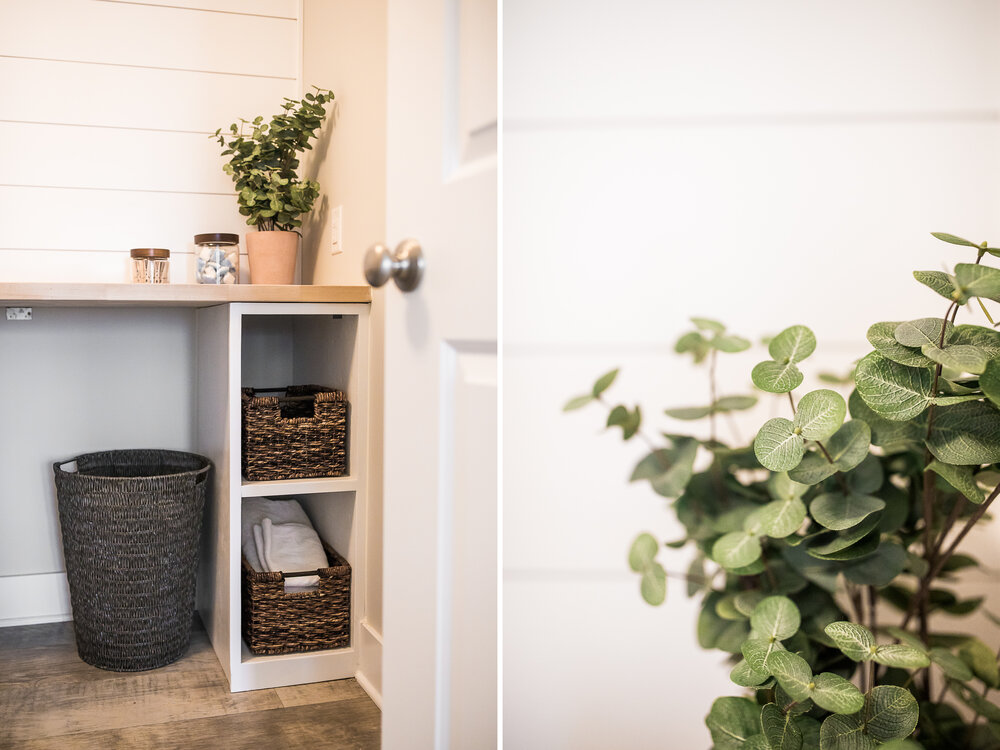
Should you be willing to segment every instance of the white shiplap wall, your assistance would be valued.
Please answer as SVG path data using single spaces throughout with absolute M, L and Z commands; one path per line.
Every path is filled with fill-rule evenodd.
M 193 283 L 193 234 L 216 231 L 245 233 L 230 179 L 223 173 L 220 149 L 207 134 L 240 118 L 279 112 L 282 97 L 299 95 L 300 37 L 299 0 L 186 0 L 129 2 L 117 0 L 0 0 L 0 281 L 127 282 L 129 249 L 140 245 L 171 248 L 173 282 Z M 193 314 L 188 310 L 83 311 L 37 308 L 30 324 L 0 320 L 0 569 L 0 624 L 67 618 L 69 611 L 50 462 L 84 452 L 123 447 L 194 448 L 195 375 Z M 88 367 L 96 351 L 101 353 L 102 368 Z
M 175 2 L 130 2 L 126 0 L 0 0 L 0 279 L 7 281 L 127 281 L 128 249 L 141 246 L 168 247 L 172 254 L 172 282 L 193 283 L 193 234 L 204 232 L 245 232 L 229 177 L 223 173 L 219 146 L 207 136 L 241 117 L 269 116 L 279 110 L 282 98 L 299 95 L 300 41 L 299 0 L 182 0 Z
M 511 0 L 504 5 L 504 736 L 510 747 L 560 749 L 708 747 L 711 742 L 702 720 L 715 696 L 738 693 L 717 653 L 702 653 L 694 638 L 695 607 L 671 580 L 666 607 L 644 606 L 625 561 L 635 533 L 648 529 L 666 541 L 682 535 L 662 499 L 625 481 L 644 448 L 603 432 L 598 408 L 564 416 L 560 406 L 614 366 L 624 368 L 612 397 L 643 405 L 650 433 L 691 429 L 660 416 L 664 407 L 708 402 L 703 375 L 669 353 L 690 314 L 716 317 L 753 339 L 796 322 L 812 326 L 820 347 L 805 369 L 810 377 L 825 369 L 840 370 L 867 350 L 864 335 L 869 322 L 939 314 L 935 296 L 912 280 L 911 269 L 937 269 L 966 257 L 928 232 L 949 231 L 977 240 L 1000 238 L 1000 60 L 990 51 L 1000 27 L 1000 4 L 991 0 L 800 2 L 796 0 L 645 1 Z M 722 393 L 747 392 L 749 370 L 763 355 L 759 348 L 721 362 Z M 768 399 L 740 425 L 744 439 L 783 405 Z M 666 551 L 660 556 L 669 570 L 684 571 L 689 554 Z M 985 576 L 978 589 L 996 595 L 996 585 Z

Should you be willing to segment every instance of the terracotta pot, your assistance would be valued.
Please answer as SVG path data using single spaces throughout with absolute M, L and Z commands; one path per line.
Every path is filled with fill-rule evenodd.
M 246 235 L 246 241 L 250 274 L 251 284 L 268 284 L 289 285 L 294 283 L 299 235 L 289 231 L 249 231 Z

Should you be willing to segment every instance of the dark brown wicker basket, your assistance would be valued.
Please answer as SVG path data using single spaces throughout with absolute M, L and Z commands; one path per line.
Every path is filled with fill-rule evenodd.
M 116 671 L 142 671 L 166 665 L 182 657 L 189 644 L 193 620 L 200 531 L 210 460 L 194 454 L 162 450 L 116 450 L 77 456 L 75 473 L 62 468 L 69 460 L 53 464 L 60 521 L 78 653 L 83 661 L 99 668 Z
M 261 391 L 283 391 L 284 396 L 258 396 L 254 388 L 243 388 L 242 393 L 243 428 L 242 443 L 242 465 L 244 477 L 251 480 L 276 480 L 302 478 L 344 476 L 348 470 L 348 402 L 345 393 L 321 386 L 305 385 L 276 389 L 257 389 Z
M 269 655 L 346 647 L 350 645 L 351 595 L 351 568 L 345 559 L 324 541 L 323 545 L 331 566 L 304 574 L 320 576 L 318 588 L 308 591 L 289 593 L 284 590 L 285 575 L 280 572 L 257 572 L 242 557 L 242 627 L 243 637 L 250 651 L 255 654 Z

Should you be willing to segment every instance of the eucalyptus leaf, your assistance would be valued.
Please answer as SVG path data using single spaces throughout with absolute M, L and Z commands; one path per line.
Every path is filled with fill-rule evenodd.
M 619 372 L 617 368 L 599 377 L 593 386 L 592 393 L 593 397 L 599 397 L 614 382 Z
M 798 631 L 801 621 L 799 610 L 792 600 L 784 596 L 772 596 L 764 599 L 755 608 L 751 617 L 751 627 L 753 631 L 768 639 L 784 640 L 792 636 Z
M 930 367 L 934 365 L 933 361 L 922 354 L 918 348 L 906 347 L 899 343 L 894 336 L 895 330 L 901 323 L 897 322 L 879 322 L 870 326 L 867 332 L 867 339 L 876 350 L 884 357 L 894 362 L 911 367 Z
M 837 470 L 836 465 L 827 460 L 820 452 L 808 452 L 803 456 L 802 460 L 796 468 L 788 472 L 789 477 L 795 482 L 807 485 L 815 485 L 835 474 Z
M 955 266 L 955 274 L 956 280 L 962 292 L 968 296 L 984 298 L 1000 302 L 1000 270 L 985 265 L 964 263 L 960 263 Z
M 843 472 L 847 472 L 855 468 L 867 457 L 871 439 L 871 430 L 864 421 L 855 419 L 847 422 L 835 432 L 826 444 L 826 448 L 837 470 Z
M 701 406 L 699 407 L 689 407 L 669 408 L 664 410 L 666 415 L 679 420 L 692 421 L 704 418 L 713 413 L 712 406 Z
M 958 289 L 955 277 L 943 272 L 937 271 L 914 271 L 913 275 L 915 279 L 933 290 L 950 301 L 956 301 L 964 305 L 968 298 Z
M 833 530 L 844 530 L 855 526 L 871 514 L 883 509 L 885 505 L 884 501 L 874 496 L 851 493 L 845 496 L 841 491 L 821 494 L 811 504 L 809 510 L 813 518 L 824 527 Z
M 962 493 L 967 499 L 976 504 L 982 504 L 987 496 L 974 480 L 972 466 L 956 466 L 935 460 L 927 466 L 927 470 L 935 472 L 956 490 Z
M 908 669 L 915 669 L 929 666 L 930 662 L 927 654 L 911 646 L 900 644 L 879 645 L 872 659 L 877 662 L 886 666 Z
M 801 750 L 803 743 L 802 732 L 793 721 L 793 716 L 785 714 L 772 702 L 762 707 L 760 719 L 764 734 L 771 750 Z
M 931 389 L 932 377 L 928 369 L 908 367 L 889 360 L 877 352 L 872 352 L 859 362 L 856 371 L 856 387 L 865 404 L 882 417 L 892 421 L 911 420 L 926 409 L 933 394 Z
M 801 498 L 809 489 L 809 485 L 796 482 L 791 480 L 787 472 L 781 472 L 777 473 L 772 473 L 767 483 L 768 491 L 774 500 L 788 501 Z
M 759 672 L 753 669 L 744 658 L 738 662 L 730 672 L 730 680 L 741 687 L 755 687 L 766 681 L 770 676 L 770 672 Z
M 727 696 L 715 700 L 705 721 L 709 729 L 716 750 L 742 750 L 744 741 L 760 733 L 759 716 L 759 708 L 755 702 L 747 699 Z
M 812 672 L 807 661 L 800 656 L 787 651 L 782 650 L 773 652 L 767 660 L 767 667 L 775 677 L 783 689 L 796 701 L 803 701 L 811 698 L 814 686 Z
M 765 423 L 758 433 L 754 443 L 754 449 L 755 455 L 762 465 L 769 470 L 778 472 L 787 471 L 796 467 L 802 459 L 805 450 L 803 437 L 796 432 L 792 422 L 783 418 L 773 418 Z
M 699 330 L 708 331 L 714 334 L 720 334 L 724 333 L 726 329 L 725 325 L 718 321 L 702 317 L 691 317 L 690 320 Z
M 824 750 L 874 750 L 877 746 L 874 740 L 864 733 L 864 726 L 861 718 L 853 715 L 846 716 L 834 714 L 824 719 L 821 728 L 819 749 Z
M 773 393 L 784 393 L 794 390 L 803 382 L 803 375 L 793 362 L 780 363 L 768 360 L 760 363 L 754 367 L 751 373 L 752 383 L 762 390 Z
M 764 598 L 764 594 L 759 590 L 749 590 L 738 593 L 734 600 L 734 605 L 738 611 L 742 613 L 747 619 L 751 616 L 756 605 Z
M 746 531 L 737 531 L 726 534 L 716 541 L 712 549 L 711 556 L 713 560 L 727 569 L 734 569 L 749 565 L 760 558 L 762 550 L 759 537 Z
M 647 568 L 642 573 L 640 581 L 640 592 L 643 599 L 649 604 L 655 606 L 661 605 L 665 601 L 666 591 L 666 574 L 664 569 L 661 564 L 654 562 Z
M 748 638 L 741 646 L 741 651 L 749 667 L 756 672 L 762 672 L 770 677 L 771 673 L 766 660 L 776 651 L 785 649 L 780 641 L 757 636 Z
M 995 405 L 1000 406 L 1000 359 L 992 359 L 987 364 L 983 371 L 979 380 L 979 385 L 986 397 Z
M 973 673 L 969 666 L 960 658 L 948 650 L 942 647 L 932 647 L 929 652 L 929 657 L 932 662 L 940 667 L 944 674 L 949 678 L 958 680 L 963 682 L 967 682 L 973 678 Z
M 991 360 L 1000 357 L 1000 331 L 979 325 L 965 324 L 955 326 L 950 337 L 950 345 L 967 345 L 974 346 L 986 352 Z
M 910 692 L 904 688 L 891 685 L 883 685 L 872 688 L 865 701 L 865 732 L 877 742 L 882 743 L 897 739 L 902 739 L 910 735 L 916 727 L 919 716 L 919 708 L 916 700 Z
M 797 325 L 785 329 L 771 340 L 768 347 L 769 355 L 777 362 L 785 362 L 796 363 L 802 361 L 812 354 L 816 346 L 815 336 L 811 330 L 805 326 Z
M 938 408 L 927 445 L 932 454 L 942 463 L 957 465 L 978 465 L 1000 461 L 1000 412 L 991 404 L 979 401 Z
M 805 504 L 797 498 L 786 500 L 777 500 L 769 503 L 756 512 L 761 526 L 762 533 L 772 538 L 783 538 L 789 536 L 799 529 L 808 514 Z
M 817 706 L 838 714 L 852 714 L 864 707 L 864 696 L 857 687 L 845 679 L 832 673 L 825 672 L 814 676 L 813 681 L 813 688 L 810 696 Z
M 951 322 L 940 318 L 922 318 L 914 320 L 902 322 L 895 329 L 893 333 L 895 339 L 904 346 L 915 348 L 921 348 L 926 345 L 941 346 L 949 342 L 949 335 L 954 327 Z
M 873 513 L 856 525 L 842 531 L 831 539 L 820 544 L 814 544 L 808 547 L 809 554 L 824 559 L 844 559 L 836 554 L 851 547 L 861 541 L 879 525 L 879 516 Z
M 978 249 L 980 249 L 980 246 L 974 243 L 952 234 L 940 232 L 932 232 L 931 235 L 938 239 L 951 244 L 966 246 Z
M 714 405 L 716 412 L 724 413 L 734 411 L 746 410 L 752 408 L 757 404 L 758 400 L 756 396 L 746 395 L 748 396 L 727 396 L 719 398 Z
M 849 658 L 856 662 L 863 662 L 872 659 L 875 647 L 875 640 L 871 631 L 860 625 L 847 621 L 832 622 L 824 628 L 824 632 L 832 638 L 838 648 Z
M 793 428 L 798 430 L 803 437 L 810 440 L 824 440 L 834 434 L 843 423 L 847 410 L 846 403 L 841 395 L 829 389 L 820 389 L 804 395 L 800 401 L 793 420 Z
M 641 572 L 652 563 L 659 549 L 659 545 L 656 539 L 650 533 L 641 533 L 636 537 L 630 549 L 628 559 L 630 568 L 636 572 Z
M 959 656 L 971 669 L 976 677 L 992 688 L 1000 687 L 1000 674 L 998 670 L 996 652 L 977 638 L 969 638 L 959 649 Z
M 709 340 L 709 345 L 718 350 L 727 353 L 737 353 L 749 349 L 752 345 L 750 341 L 741 337 L 729 334 L 724 335 L 720 334 Z
M 861 585 L 870 585 L 879 587 L 888 585 L 903 571 L 906 561 L 906 552 L 900 544 L 890 541 L 883 541 L 872 554 L 843 568 L 844 576 L 853 583 Z M 883 512 L 882 519 L 886 516 Z

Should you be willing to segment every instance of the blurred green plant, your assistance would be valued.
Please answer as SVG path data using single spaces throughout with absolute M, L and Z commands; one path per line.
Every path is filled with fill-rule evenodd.
M 711 319 L 691 318 L 696 328 L 680 337 L 674 350 L 708 366 L 709 404 L 665 410 L 675 420 L 708 420 L 708 438 L 664 433 L 655 441 L 642 432 L 642 411 L 607 399 L 619 370 L 601 376 L 590 391 L 567 402 L 566 411 L 597 403 L 608 409 L 607 426 L 620 428 L 625 441 L 639 436 L 650 447 L 631 475 L 668 499 L 687 535 L 668 547 L 694 546 L 696 552 L 685 576 L 688 596 L 702 595 L 696 633 L 701 647 L 731 654 L 731 682 L 752 692 L 752 697 L 719 697 L 705 719 L 718 750 L 823 750 L 1000 748 L 1000 707 L 990 700 L 990 691 L 1000 688 L 999 654 L 973 634 L 932 631 L 930 615 L 965 616 L 981 608 L 982 598 L 961 599 L 950 586 L 957 571 L 979 563 L 956 550 L 1000 492 L 1000 332 L 986 326 L 954 324 L 958 309 L 975 299 L 992 324 L 982 300 L 1000 301 L 1000 270 L 981 262 L 1000 250 L 945 233 L 933 233 L 939 240 L 976 251 L 975 263 L 958 263 L 952 272 L 916 271 L 914 277 L 946 300 L 944 317 L 874 323 L 866 335 L 874 350 L 857 362 L 851 377 L 820 375 L 825 383 L 855 385 L 848 399 L 828 388 L 794 396 L 804 377 L 800 368 L 817 346 L 811 329 L 795 324 L 767 341 L 768 359 L 757 364 L 749 375 L 758 390 L 787 397 L 789 417 L 771 418 L 761 426 L 752 445 L 728 445 L 718 440 L 716 418 L 757 404 L 755 395 L 717 395 L 716 367 L 719 354 L 746 351 L 752 344 Z M 641 596 L 653 606 L 666 601 L 668 573 L 657 559 L 661 543 L 647 531 L 637 537 L 628 554 L 629 567 L 639 575 Z

